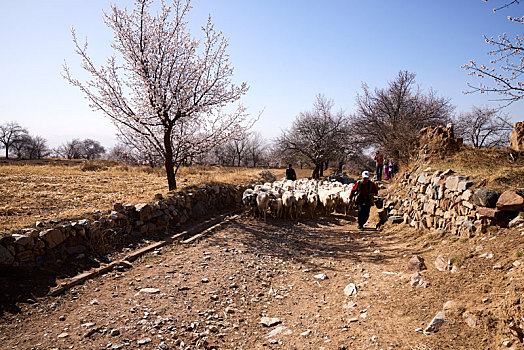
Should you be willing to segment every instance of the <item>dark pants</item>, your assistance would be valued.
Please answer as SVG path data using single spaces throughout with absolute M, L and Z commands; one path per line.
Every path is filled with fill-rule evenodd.
M 369 217 L 370 211 L 370 205 L 369 201 L 365 201 L 364 203 L 360 204 L 357 205 L 358 209 L 358 226 L 364 226 L 364 225 L 367 221 Z
M 376 173 L 377 181 L 381 181 L 382 177 L 382 174 L 383 166 L 376 166 Z

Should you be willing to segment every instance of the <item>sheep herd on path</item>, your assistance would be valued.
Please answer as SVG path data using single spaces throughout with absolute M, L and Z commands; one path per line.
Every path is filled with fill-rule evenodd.
M 254 215 L 258 215 L 266 220 L 266 215 L 268 210 L 273 217 L 278 218 L 286 217 L 292 219 L 297 219 L 302 216 L 307 215 L 312 219 L 317 212 L 327 215 L 335 210 L 341 211 L 346 215 L 352 204 L 350 200 L 351 190 L 354 184 L 343 184 L 339 182 L 331 182 L 324 180 L 317 180 L 304 178 L 295 181 L 289 180 L 282 180 L 255 186 L 252 190 L 251 188 L 244 191 L 242 199 L 243 203 Z

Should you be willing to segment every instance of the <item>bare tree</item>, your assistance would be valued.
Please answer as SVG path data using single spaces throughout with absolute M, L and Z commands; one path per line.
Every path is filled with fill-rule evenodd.
M 16 158 L 20 159 L 24 158 L 28 158 L 30 157 L 26 154 L 29 153 L 27 151 L 32 141 L 32 137 L 28 134 L 22 134 L 12 143 L 11 148 Z
M 348 119 L 343 112 L 333 113 L 331 110 L 335 103 L 319 93 L 316 98 L 312 111 L 303 112 L 298 115 L 294 121 L 290 129 L 283 131 L 281 136 L 276 141 L 281 150 L 288 150 L 307 159 L 316 166 L 311 177 L 318 178 L 323 175 L 325 165 L 329 160 L 336 159 L 343 148 L 350 144 L 349 139 L 350 133 Z
M 240 105 L 235 113 L 227 114 L 221 112 L 225 106 L 238 100 L 249 89 L 244 82 L 239 87 L 231 82 L 233 71 L 226 49 L 228 44 L 222 33 L 215 30 L 210 18 L 203 27 L 203 40 L 193 39 L 187 27 L 187 15 L 190 9 L 190 1 L 174 0 L 171 6 L 164 5 L 155 17 L 150 12 L 151 0 L 137 0 L 135 9 L 130 13 L 113 5 L 110 13 L 105 15 L 105 24 L 115 32 L 112 47 L 123 59 L 123 63 L 118 63 L 115 56 L 110 58 L 107 65 L 97 68 L 87 53 L 87 44 L 81 45 L 73 31 L 73 41 L 82 60 L 84 68 L 94 79 L 85 83 L 73 78 L 68 67 L 64 66 L 64 77 L 86 95 L 94 109 L 103 111 L 117 126 L 121 135 L 144 143 L 144 147 L 161 156 L 164 160 L 169 190 L 176 189 L 176 171 L 185 160 L 199 153 L 208 152 L 216 145 L 236 138 L 248 128 L 247 115 Z
M 395 79 L 388 83 L 387 87 L 370 91 L 367 85 L 363 84 L 363 93 L 356 96 L 357 110 L 353 120 L 352 132 L 359 136 L 361 145 L 366 146 L 373 146 L 382 150 L 391 157 L 397 160 L 406 161 L 409 157 L 413 146 L 416 142 L 418 132 L 422 127 L 446 124 L 450 117 L 453 108 L 447 99 L 438 97 L 432 90 L 425 94 L 415 87 L 415 74 L 405 71 L 400 71 Z
M 27 134 L 23 134 L 15 140 L 16 141 L 12 144 L 12 148 L 16 157 L 20 159 L 22 158 L 29 159 L 39 159 L 47 157 L 51 154 L 51 152 L 47 145 L 47 140 L 40 136 L 31 136 Z
M 83 147 L 82 153 L 82 157 L 89 160 L 100 158 L 105 152 L 105 148 L 98 141 L 90 139 L 84 139 L 81 143 L 82 149 Z
M 72 139 L 74 140 L 69 141 L 55 149 L 55 153 L 60 157 L 68 159 L 79 159 L 83 158 L 83 150 L 84 152 L 82 141 L 76 139 Z
M 260 164 L 264 159 L 267 153 L 268 149 L 268 145 L 262 137 L 260 133 L 255 132 L 250 134 L 247 142 L 246 157 L 246 162 L 248 162 L 254 167 Z
M 27 135 L 27 130 L 19 125 L 17 122 L 8 122 L 0 125 L 0 142 L 5 150 L 5 156 L 7 160 L 9 157 L 9 148 L 18 140 L 24 135 Z
M 455 132 L 457 136 L 463 137 L 465 142 L 469 143 L 473 146 L 478 148 L 483 147 L 491 147 L 495 146 L 500 147 L 507 146 L 509 143 L 510 135 L 513 127 L 509 116 L 500 112 L 500 110 L 486 107 L 473 107 L 471 112 L 466 113 L 462 113 L 455 118 Z
M 41 159 L 49 156 L 51 152 L 48 146 L 47 145 L 47 140 L 40 136 L 33 136 L 35 137 L 30 137 L 30 142 L 27 149 L 27 154 L 30 159 Z
M 520 78 L 524 72 L 524 38 L 518 35 L 512 39 L 508 34 L 504 33 L 496 37 L 484 37 L 486 43 L 488 43 L 493 49 L 487 53 L 492 57 L 489 63 L 479 64 L 473 60 L 462 66 L 472 76 L 483 79 L 486 78 L 492 83 L 481 83 L 476 84 L 468 83 L 469 90 L 464 93 L 471 93 L 475 92 L 486 93 L 494 92 L 501 96 L 500 100 L 505 101 L 506 106 L 524 97 L 524 81 Z M 516 0 L 507 1 L 502 5 L 492 10 L 495 12 L 515 4 L 521 4 Z M 524 24 L 524 16 L 520 17 L 516 17 L 508 16 L 508 20 L 520 24 Z

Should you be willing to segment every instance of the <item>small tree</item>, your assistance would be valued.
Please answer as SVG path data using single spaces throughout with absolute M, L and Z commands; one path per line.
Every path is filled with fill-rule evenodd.
M 226 114 L 221 111 L 225 106 L 238 100 L 249 89 L 244 82 L 239 87 L 231 82 L 233 71 L 226 50 L 228 43 L 221 33 L 215 30 L 210 19 L 203 27 L 203 41 L 193 39 L 187 27 L 187 15 L 190 9 L 190 1 L 174 0 L 171 6 L 163 4 L 157 16 L 150 15 L 151 0 L 136 0 L 136 7 L 132 12 L 112 6 L 110 13 L 105 15 L 105 24 L 114 31 L 114 42 L 111 47 L 123 58 L 123 63 L 118 63 L 115 56 L 111 57 L 105 67 L 97 68 L 87 53 L 87 44 L 81 45 L 73 31 L 73 41 L 82 60 L 84 68 L 94 79 L 84 84 L 71 76 L 68 66 L 64 66 L 64 77 L 86 95 L 93 109 L 103 111 L 118 127 L 120 135 L 134 145 L 141 143 L 140 149 L 148 149 L 163 159 L 170 191 L 176 188 L 175 176 L 180 165 L 199 154 L 208 152 L 215 146 L 240 137 L 250 125 L 246 121 L 247 115 L 241 105 L 234 113 Z
M 486 107 L 473 107 L 471 112 L 459 114 L 455 120 L 455 133 L 459 136 L 463 137 L 465 142 L 469 143 L 473 146 L 478 148 L 483 147 L 491 147 L 495 146 L 500 147 L 507 146 L 509 142 L 511 132 L 513 128 L 509 116 L 501 113 L 499 110 Z
M 312 111 L 303 112 L 298 115 L 294 121 L 290 129 L 283 131 L 281 136 L 276 141 L 279 149 L 284 152 L 289 151 L 297 155 L 305 158 L 315 165 L 312 177 L 317 179 L 322 176 L 327 162 L 338 157 L 343 149 L 348 147 L 351 143 L 349 138 L 350 134 L 348 119 L 342 111 L 335 114 L 331 111 L 334 102 L 319 94 L 316 98 Z
M 25 135 L 27 135 L 27 130 L 19 125 L 17 122 L 8 122 L 0 125 L 0 142 L 5 150 L 5 156 L 7 160 L 9 157 L 9 149 L 13 144 L 21 139 Z
M 382 150 L 388 155 L 397 160 L 407 161 L 418 136 L 418 131 L 422 128 L 428 126 L 445 125 L 450 118 L 453 109 L 448 100 L 437 96 L 432 90 L 424 94 L 418 89 L 414 90 L 415 82 L 415 74 L 405 71 L 400 71 L 395 79 L 388 83 L 387 87 L 370 91 L 367 85 L 363 85 L 363 93 L 357 96 L 357 110 L 352 122 L 352 132 L 360 137 L 360 143 L 364 146 L 373 146 Z

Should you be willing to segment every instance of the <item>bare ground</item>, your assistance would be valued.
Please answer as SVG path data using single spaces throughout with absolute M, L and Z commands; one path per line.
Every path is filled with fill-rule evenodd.
M 356 229 L 353 219 L 337 216 L 316 220 L 289 221 L 269 219 L 266 223 L 244 216 L 195 244 L 188 246 L 172 245 L 142 257 L 129 270 L 112 272 L 89 281 L 57 297 L 45 297 L 32 304 L 20 303 L 17 313 L 6 313 L 0 320 L 0 342 L 5 349 L 99 349 L 103 348 L 182 349 L 213 348 L 234 349 L 477 349 L 522 348 L 521 340 L 509 330 L 511 320 L 518 322 L 524 315 L 519 303 L 523 298 L 522 267 L 515 262 L 523 259 L 524 237 L 519 230 L 495 230 L 485 236 L 466 239 L 440 237 L 413 231 L 405 226 L 387 227 L 382 231 Z M 415 253 L 424 258 L 428 269 L 420 273 L 427 286 L 411 286 L 406 263 Z M 420 332 L 443 307 L 444 302 L 454 300 L 454 306 L 445 313 L 446 321 L 437 333 L 426 335 Z M 433 263 L 439 254 L 457 266 L 457 272 L 438 271 Z M 267 328 L 259 323 L 262 316 L 280 319 L 280 324 Z M 357 294 L 347 297 L 343 289 L 350 283 L 357 285 Z M 323 280 L 313 277 L 324 272 L 328 278 Z M 155 288 L 154 293 L 147 293 L 143 288 Z M 280 334 L 268 336 L 274 330 L 280 330 Z M 483 253 L 492 253 L 493 257 L 485 258 Z

